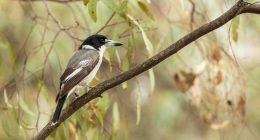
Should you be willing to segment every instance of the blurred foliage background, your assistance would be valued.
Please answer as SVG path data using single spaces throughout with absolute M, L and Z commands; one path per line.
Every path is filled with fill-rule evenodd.
M 0 104 L 0 139 L 29 139 L 37 134 L 49 121 L 56 106 L 55 97 L 58 91 L 59 79 L 70 57 L 84 39 L 89 35 L 99 33 L 120 41 L 125 44 L 123 48 L 110 48 L 105 55 L 102 67 L 92 84 L 92 86 L 124 71 L 142 62 L 165 48 L 196 28 L 216 18 L 235 4 L 236 0 L 221 0 L 215 1 L 199 0 L 80 0 L 0 0 L 0 76 L 1 89 Z M 108 91 L 103 98 L 93 100 L 74 114 L 59 127 L 48 139 L 73 140 L 83 139 L 92 140 L 114 139 L 123 140 L 149 140 L 196 139 L 215 140 L 222 139 L 229 140 L 260 139 L 260 100 L 259 96 L 260 74 L 260 45 L 260 15 L 247 14 L 239 16 L 224 26 L 201 38 L 152 69 Z

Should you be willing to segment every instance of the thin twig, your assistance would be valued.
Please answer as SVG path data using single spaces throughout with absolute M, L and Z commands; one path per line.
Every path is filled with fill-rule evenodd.
M 105 29 L 114 16 L 115 14 L 115 12 L 112 13 L 112 14 L 103 27 L 100 28 L 96 33 L 96 34 L 100 33 L 103 29 Z

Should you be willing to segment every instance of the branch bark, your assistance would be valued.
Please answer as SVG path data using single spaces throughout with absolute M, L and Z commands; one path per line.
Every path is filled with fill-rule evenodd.
M 61 115 L 60 120 L 57 124 L 53 126 L 49 123 L 32 139 L 39 140 L 44 139 L 48 136 L 63 122 L 68 118 L 75 112 L 90 101 L 98 97 L 100 97 L 103 92 L 116 86 L 142 73 L 155 66 L 167 58 L 176 53 L 183 48 L 192 42 L 207 34 L 212 31 L 220 27 L 238 15 L 245 13 L 249 13 L 260 14 L 260 4 L 252 4 L 242 1 L 244 0 L 239 0 L 235 5 L 222 15 L 216 19 L 200 27 L 188 34 L 183 37 L 176 42 L 171 45 L 167 48 L 140 64 L 123 73 L 116 76 L 97 85 L 76 100 L 67 107 L 64 110 Z

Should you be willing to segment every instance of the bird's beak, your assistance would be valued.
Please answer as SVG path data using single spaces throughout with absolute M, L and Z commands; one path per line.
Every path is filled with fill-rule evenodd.
M 106 45 L 109 46 L 122 46 L 123 44 L 119 42 L 112 40 L 106 40 Z

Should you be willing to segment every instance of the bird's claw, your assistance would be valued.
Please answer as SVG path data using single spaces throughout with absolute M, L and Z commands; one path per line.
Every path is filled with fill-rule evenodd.
M 53 126 L 57 124 L 59 122 L 57 121 L 55 122 L 51 122 L 51 126 Z
M 72 99 L 72 103 L 73 102 L 80 96 L 76 93 L 74 93 L 74 95 Z
M 91 90 L 93 87 L 92 86 L 88 86 L 87 89 L 87 91 Z

